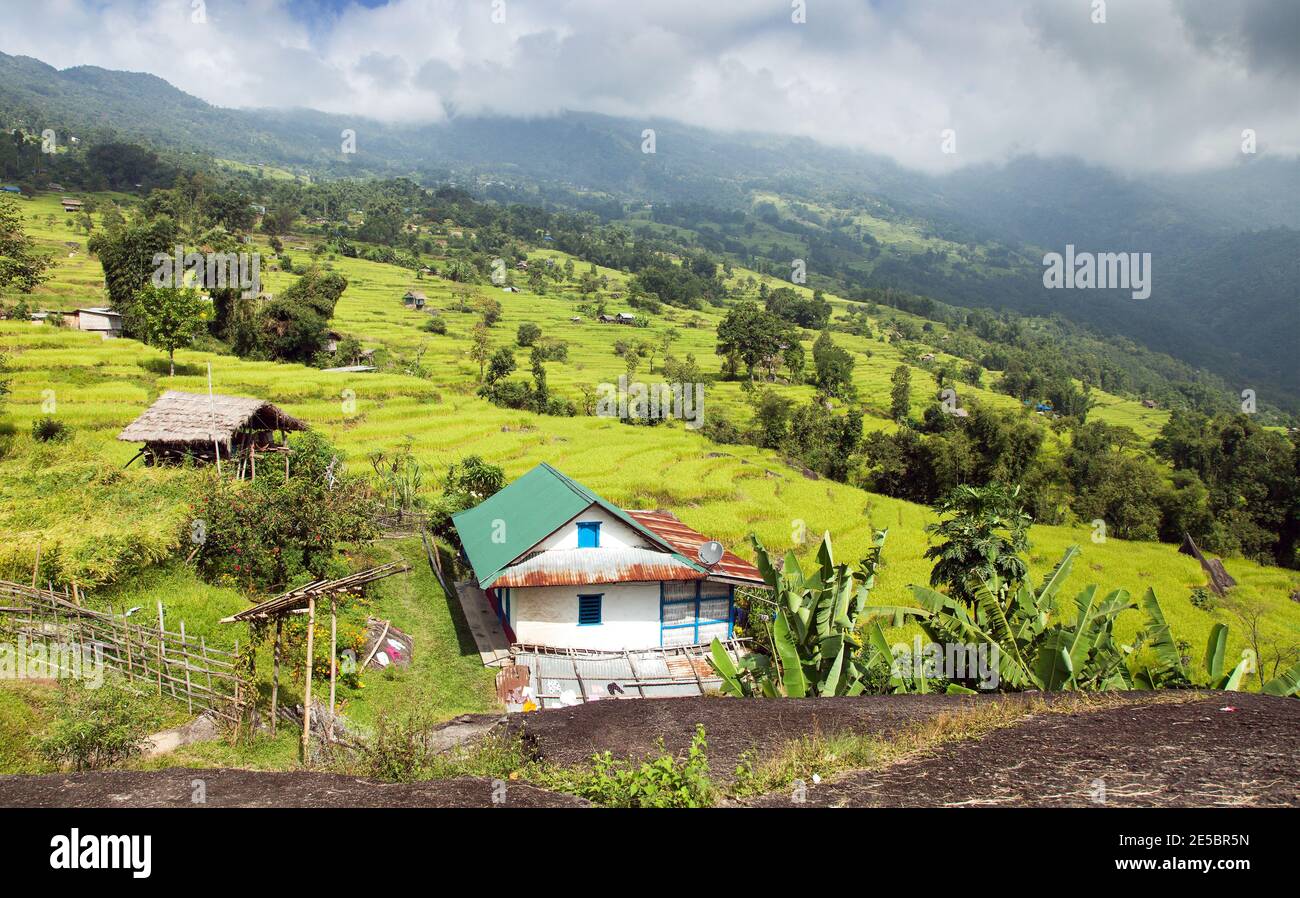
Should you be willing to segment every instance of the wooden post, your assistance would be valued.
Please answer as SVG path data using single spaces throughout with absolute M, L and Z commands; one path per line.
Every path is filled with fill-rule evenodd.
M 183 620 L 180 623 L 180 630 L 181 648 L 183 659 L 185 674 L 187 705 L 189 714 L 193 714 L 193 698 L 188 651 L 186 643 L 185 624 Z
M 133 682 L 133 660 L 131 634 L 131 624 L 126 615 L 124 605 L 123 618 L 123 624 L 127 657 L 127 674 L 129 682 Z
M 31 586 L 34 590 L 37 587 L 40 561 L 41 557 L 42 544 L 38 541 L 33 569 L 32 582 Z
M 160 599 L 157 603 L 158 619 L 158 636 L 157 659 L 158 666 L 157 673 L 158 696 L 162 696 L 162 673 L 164 660 L 163 649 L 164 618 L 163 605 Z
M 309 611 L 306 653 L 306 664 L 303 715 L 302 754 L 302 760 L 304 764 L 308 763 L 309 757 L 310 724 L 311 716 L 311 701 L 313 658 L 315 611 L 315 603 L 314 596 L 310 596 L 308 607 Z
M 236 638 L 234 645 L 234 653 L 232 657 L 234 664 L 232 671 L 234 675 L 234 706 L 233 711 L 236 718 L 236 724 L 232 734 L 232 744 L 239 739 L 239 732 L 243 719 L 241 708 L 241 695 L 239 673 L 239 642 Z
M 218 475 L 221 475 L 221 463 L 220 448 L 215 429 L 215 413 L 211 363 L 209 362 L 207 366 L 209 397 L 210 427 L 213 442 L 216 464 Z
M 275 736 L 277 729 L 278 707 L 278 696 L 283 616 L 276 616 L 275 639 L 273 649 L 273 677 L 271 703 L 271 735 Z
M 337 644 L 337 625 L 336 604 L 335 597 L 331 595 L 330 602 L 331 624 L 330 667 L 330 698 L 329 702 L 330 716 L 327 720 L 327 736 L 329 740 L 333 741 L 333 721 L 335 710 L 337 662 L 336 648 Z
M 216 703 L 212 685 L 211 668 L 206 651 L 206 643 L 205 636 L 201 634 L 200 641 L 201 653 L 203 660 L 207 683 L 208 693 L 208 701 L 209 707 L 213 707 Z

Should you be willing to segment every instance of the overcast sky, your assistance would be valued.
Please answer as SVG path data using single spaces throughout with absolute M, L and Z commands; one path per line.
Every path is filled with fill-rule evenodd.
M 721 130 L 743 129 L 801 135 L 885 154 L 910 167 L 937 171 L 958 164 L 1003 160 L 1014 153 L 1070 154 L 1127 171 L 1218 167 L 1240 159 L 1242 129 L 1255 129 L 1260 153 L 1292 156 L 1300 152 L 1300 0 L 1108 0 L 1103 24 L 1094 24 L 1096 0 L 804 0 L 806 24 L 795 24 L 792 0 L 176 0 L 5 0 L 0 51 L 36 57 L 60 68 L 83 64 L 154 73 L 190 93 L 224 106 L 300 106 L 399 121 L 437 121 L 451 114 L 545 115 L 568 109 L 633 117 L 662 116 Z M 941 153 L 940 132 L 956 131 L 956 154 Z

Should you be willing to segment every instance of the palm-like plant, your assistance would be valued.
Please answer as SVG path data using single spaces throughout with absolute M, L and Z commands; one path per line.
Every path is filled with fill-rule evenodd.
M 924 556 L 935 561 L 930 580 L 931 587 L 948 586 L 950 595 L 970 606 L 976 605 L 976 591 L 981 581 L 994 581 L 999 590 L 1011 588 L 1027 575 L 1027 566 L 1021 556 L 1029 547 L 1027 535 L 1032 519 L 1021 508 L 1018 486 L 1008 488 L 995 483 L 982 487 L 962 485 L 950 491 L 934 508 L 943 517 L 938 523 L 927 526 L 926 531 L 944 541 L 928 548 Z
M 809 695 L 856 695 L 865 691 L 867 669 L 878 660 L 873 652 L 864 657 L 859 628 L 869 598 L 887 531 L 876 532 L 871 548 L 855 569 L 834 561 L 829 532 L 824 536 L 816 557 L 816 566 L 805 574 L 793 552 L 788 552 L 779 570 L 756 536 L 749 536 L 756 552 L 756 564 L 776 602 L 770 633 L 773 655 L 750 654 L 734 662 L 716 638 L 712 644 L 712 665 L 723 682 L 722 689 L 727 694 L 801 697 Z

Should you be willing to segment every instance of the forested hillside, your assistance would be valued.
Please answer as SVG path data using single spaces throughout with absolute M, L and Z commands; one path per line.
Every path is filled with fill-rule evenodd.
M 720 135 L 664 121 L 639 122 L 582 114 L 535 119 L 454 118 L 440 125 L 405 127 L 299 110 L 223 110 L 186 95 L 155 77 L 86 67 L 58 71 L 35 60 L 0 54 L 0 119 L 9 126 L 102 138 L 110 132 L 169 150 L 323 175 L 408 174 L 428 182 L 452 180 L 490 199 L 588 210 L 607 222 L 641 216 L 673 224 L 679 241 L 732 254 L 737 262 L 784 276 L 796 258 L 805 261 L 810 284 L 850 296 L 862 291 L 893 289 L 960 306 L 1002 308 L 1085 323 L 1122 355 L 1124 338 L 1220 375 L 1235 394 L 1246 388 L 1281 408 L 1299 408 L 1300 376 L 1285 356 L 1300 340 L 1298 209 L 1284 200 L 1300 186 L 1300 162 L 1261 159 L 1230 172 L 1130 180 L 1069 160 L 1016 159 L 1001 167 L 975 167 L 940 177 L 917 174 L 865 154 L 822 147 L 812 141 L 751 135 Z M 1153 295 L 1138 303 L 1125 291 L 1052 291 L 1042 289 L 1042 253 L 1062 251 L 1067 243 L 1089 251 L 1152 252 Z M 17 181 L 33 175 L 32 167 L 0 158 L 0 174 Z M 357 132 L 357 153 L 340 153 L 344 128 Z M 642 130 L 656 129 L 656 153 L 641 152 Z

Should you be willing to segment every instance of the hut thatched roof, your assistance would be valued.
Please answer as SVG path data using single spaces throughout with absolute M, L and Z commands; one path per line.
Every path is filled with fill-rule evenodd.
M 126 442 L 172 443 L 210 442 L 214 438 L 225 441 L 246 426 L 254 429 L 295 431 L 307 429 L 307 425 L 265 400 L 221 395 L 212 396 L 169 390 L 118 435 L 118 439 Z

